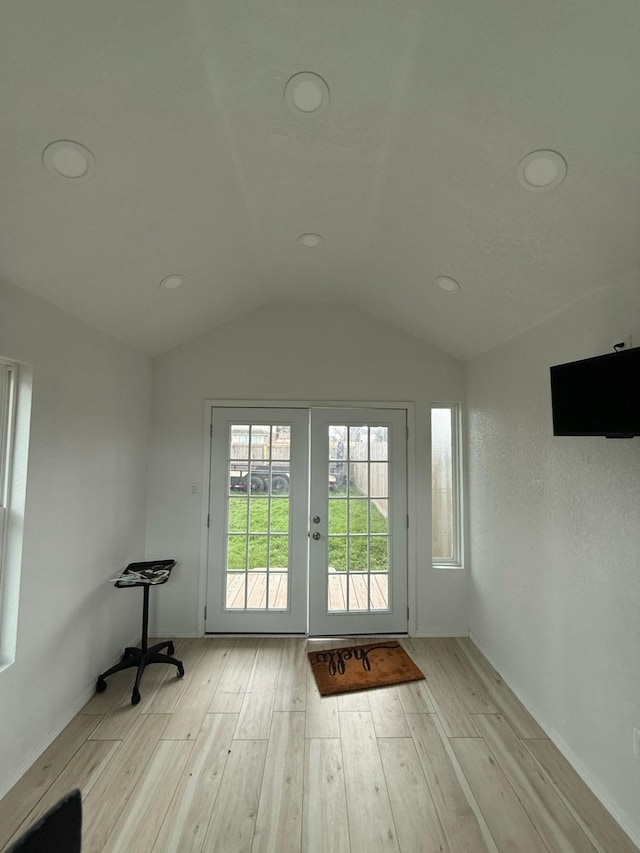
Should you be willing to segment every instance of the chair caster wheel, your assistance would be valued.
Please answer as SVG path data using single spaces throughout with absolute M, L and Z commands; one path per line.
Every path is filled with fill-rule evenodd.
M 174 644 L 172 643 L 171 642 L 167 648 L 167 652 L 169 656 L 173 656 L 175 652 Z
M 97 680 L 96 687 L 96 693 L 101 693 L 105 691 L 107 687 L 107 684 L 106 680 L 100 678 Z
M 137 705 L 140 701 L 141 698 L 140 693 L 138 689 L 134 689 L 132 693 L 131 704 L 133 705 Z
M 185 672 L 182 663 L 180 663 L 177 668 L 177 676 L 179 679 L 183 678 Z

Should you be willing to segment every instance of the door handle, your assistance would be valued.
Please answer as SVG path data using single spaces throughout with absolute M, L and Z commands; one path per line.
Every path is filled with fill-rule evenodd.
M 317 541 L 318 540 L 321 538 L 321 534 L 317 531 L 312 534 L 312 538 Z

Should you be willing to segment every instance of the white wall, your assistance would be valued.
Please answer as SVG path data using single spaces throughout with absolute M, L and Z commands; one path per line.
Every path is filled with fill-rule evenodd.
M 87 699 L 98 673 L 113 663 L 119 651 L 139 634 L 141 603 L 137 594 L 115 589 L 106 581 L 131 560 L 143 558 L 146 491 L 146 470 L 151 381 L 149 360 L 37 299 L 0 282 L 0 355 L 28 364 L 32 375 L 32 411 L 15 663 L 0 672 L 0 797 Z
M 202 483 L 204 401 L 210 399 L 362 402 L 414 401 L 416 414 L 417 519 L 413 519 L 418 538 L 417 597 L 418 632 L 434 634 L 467 634 L 466 571 L 438 571 L 431 569 L 429 408 L 432 401 L 461 400 L 463 391 L 461 364 L 378 319 L 344 303 L 274 302 L 154 360 L 154 371 L 147 552 L 150 558 L 175 557 L 180 561 L 170 583 L 158 591 L 154 608 L 156 631 L 161 634 L 196 635 L 202 508 L 202 497 L 191 495 L 191 483 Z
M 640 345 L 640 299 L 636 283 L 607 296 L 589 300 L 549 324 L 467 364 L 471 530 L 470 629 L 474 639 L 620 821 L 640 840 L 640 762 L 632 754 L 632 727 L 640 727 L 640 441 L 583 437 L 553 437 L 550 403 L 549 366 L 611 351 L 613 344 L 632 332 Z

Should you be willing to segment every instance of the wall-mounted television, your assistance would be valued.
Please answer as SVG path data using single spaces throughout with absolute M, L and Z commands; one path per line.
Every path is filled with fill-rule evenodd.
M 596 357 L 550 367 L 553 426 L 554 436 L 605 436 L 611 438 L 628 438 L 640 435 L 640 346 Z

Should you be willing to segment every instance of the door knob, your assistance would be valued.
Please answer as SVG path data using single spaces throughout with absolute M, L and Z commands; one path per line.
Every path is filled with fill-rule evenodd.
M 318 540 L 321 538 L 321 534 L 317 531 L 312 534 L 312 538 L 317 541 Z

